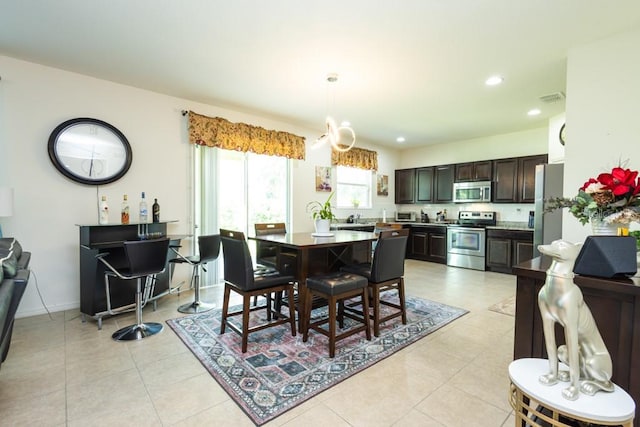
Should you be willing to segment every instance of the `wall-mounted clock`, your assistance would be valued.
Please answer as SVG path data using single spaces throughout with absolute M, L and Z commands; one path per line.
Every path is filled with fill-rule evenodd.
M 114 182 L 123 176 L 130 168 L 132 161 L 132 150 L 127 138 L 115 127 L 101 120 L 90 118 L 75 118 L 62 123 L 54 129 L 49 138 L 48 145 L 49 157 L 56 168 L 68 178 L 80 183 L 90 185 L 99 185 Z

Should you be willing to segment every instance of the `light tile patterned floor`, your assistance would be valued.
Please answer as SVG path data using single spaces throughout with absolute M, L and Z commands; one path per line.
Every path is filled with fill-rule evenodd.
M 193 426 L 197 425 L 252 426 L 251 422 L 168 327 L 158 335 L 138 342 L 118 343 L 109 338 L 113 331 L 134 322 L 133 312 L 106 319 L 100 332 L 93 320 L 82 324 L 78 310 L 54 313 L 53 320 L 45 315 L 16 320 L 10 352 L 0 371 L 0 424 L 15 426 Z M 507 366 L 512 359 L 514 318 L 487 310 L 490 306 L 515 294 L 515 276 L 455 268 L 408 259 L 406 265 L 406 293 L 471 310 L 469 314 L 273 420 L 269 426 L 406 426 L 489 427 L 512 426 L 515 422 L 508 401 Z M 150 306 L 144 308 L 144 321 L 162 321 L 180 316 L 175 308 L 193 299 L 191 291 L 162 298 L 155 313 Z M 222 286 L 214 286 L 202 291 L 203 300 L 221 303 Z

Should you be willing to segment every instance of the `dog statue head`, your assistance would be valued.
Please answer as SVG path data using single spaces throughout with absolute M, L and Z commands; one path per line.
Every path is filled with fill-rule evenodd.
M 551 244 L 545 245 L 538 245 L 538 250 L 543 254 L 551 257 L 555 263 L 562 264 L 564 270 L 568 272 L 572 271 L 576 259 L 581 249 L 582 243 L 575 244 L 561 239 L 553 241 Z

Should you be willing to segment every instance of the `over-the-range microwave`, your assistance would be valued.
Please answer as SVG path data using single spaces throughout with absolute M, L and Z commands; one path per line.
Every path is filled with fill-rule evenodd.
M 491 202 L 492 185 L 491 181 L 479 181 L 477 182 L 458 182 L 453 184 L 453 202 L 456 203 L 485 202 Z
M 396 210 L 395 219 L 398 222 L 416 222 L 416 212 L 410 211 L 401 212 Z

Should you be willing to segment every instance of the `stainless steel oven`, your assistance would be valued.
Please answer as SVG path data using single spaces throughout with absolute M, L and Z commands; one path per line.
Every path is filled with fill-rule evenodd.
M 459 214 L 458 224 L 447 226 L 447 265 L 461 267 L 479 270 L 485 270 L 486 236 L 485 225 L 496 225 L 495 212 L 479 212 L 461 211 Z

